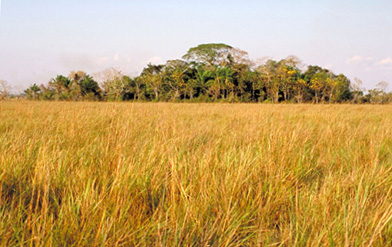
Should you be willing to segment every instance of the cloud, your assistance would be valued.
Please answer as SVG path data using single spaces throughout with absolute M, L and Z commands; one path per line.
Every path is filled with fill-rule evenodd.
M 368 72 L 375 74 L 375 73 L 378 75 L 383 77 L 382 81 L 383 80 L 387 80 L 384 78 L 390 78 L 392 74 L 391 69 L 392 71 L 392 57 L 388 57 L 384 58 L 376 60 L 370 64 L 365 67 L 365 71 Z
M 60 58 L 60 62 L 63 68 L 68 71 L 77 70 L 82 70 L 88 73 L 94 73 L 105 70 L 109 68 L 115 68 L 121 71 L 125 74 L 134 74 L 140 72 L 142 68 L 138 61 L 130 57 L 117 54 L 100 55 L 82 54 L 71 54 L 63 54 Z
M 388 57 L 386 58 L 385 58 L 377 62 L 378 65 L 387 65 L 385 66 L 389 65 L 392 65 L 392 57 Z
M 392 57 L 388 57 L 381 59 L 374 62 L 370 65 L 366 67 L 366 71 L 376 71 L 386 74 L 390 74 L 390 72 L 392 68 Z
M 372 57 L 366 57 L 358 55 L 356 55 L 346 60 L 346 64 L 358 64 L 364 62 L 370 62 L 374 60 L 374 58 Z
M 346 63 L 349 64 L 359 63 L 363 61 L 364 59 L 364 58 L 358 55 L 354 56 L 346 60 Z
M 100 65 L 105 64 L 109 62 L 110 62 L 111 58 L 107 56 L 101 56 L 103 57 L 98 57 L 92 60 L 94 60 L 93 62 L 94 64 L 99 66 Z

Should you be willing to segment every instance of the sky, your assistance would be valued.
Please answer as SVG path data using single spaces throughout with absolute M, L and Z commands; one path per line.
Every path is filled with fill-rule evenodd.
M 320 0 L 316 1 L 304 0 L 244 0 L 240 1 L 228 0 L 108 0 L 0 0 L 0 80 L 6 80 L 15 90 L 20 92 L 33 83 L 45 83 L 59 74 L 68 75 L 71 70 L 82 70 L 94 75 L 108 68 L 116 68 L 126 75 L 137 76 L 148 63 L 157 64 L 182 57 L 190 48 L 205 43 L 225 43 L 248 52 L 251 59 L 256 60 L 267 57 L 277 60 L 293 55 L 299 57 L 305 65 L 317 65 L 330 69 L 336 74 L 343 73 L 351 79 L 358 78 L 363 81 L 363 87 L 369 89 L 374 88 L 379 81 L 389 82 L 392 90 L 392 0 Z

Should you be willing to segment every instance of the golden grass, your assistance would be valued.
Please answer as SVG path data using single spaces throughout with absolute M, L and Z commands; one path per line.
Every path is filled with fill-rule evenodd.
M 392 106 L 338 105 L 178 104 L 158 103 L 101 103 L 23 102 L 0 102 L 0 242 L 2 246 L 220 246 L 384 246 L 392 245 Z

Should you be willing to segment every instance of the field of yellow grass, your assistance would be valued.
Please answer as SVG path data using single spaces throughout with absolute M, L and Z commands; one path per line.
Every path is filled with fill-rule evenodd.
M 0 246 L 244 246 L 392 246 L 392 106 L 348 105 L 304 105 L 112 103 L 22 102 L 0 102 Z

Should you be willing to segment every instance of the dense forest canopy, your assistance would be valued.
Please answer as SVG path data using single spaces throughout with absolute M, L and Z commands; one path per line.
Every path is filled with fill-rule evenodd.
M 147 101 L 170 101 L 209 102 L 285 102 L 302 103 L 306 102 L 321 103 L 338 103 L 342 102 L 365 103 L 392 103 L 392 94 L 385 91 L 388 85 L 385 81 L 378 84 L 376 89 L 371 90 L 365 95 L 361 87 L 362 83 L 358 78 L 351 82 L 344 74 L 335 74 L 330 70 L 317 66 L 309 66 L 304 69 L 301 62 L 296 56 L 290 56 L 279 61 L 267 60 L 257 63 L 250 60 L 247 52 L 225 44 L 203 44 L 192 48 L 180 59 L 172 60 L 160 65 L 148 64 L 138 77 L 131 78 L 114 69 L 110 69 L 102 72 L 103 78 L 102 83 L 98 83 L 94 78 L 82 71 L 73 71 L 67 76 L 59 75 L 46 84 L 34 84 L 25 90 L 25 96 L 30 99 L 41 100 L 70 100 L 74 101 L 85 100 L 126 101 L 130 100 Z M 5 93 L 0 90 L 0 94 L 4 98 Z

